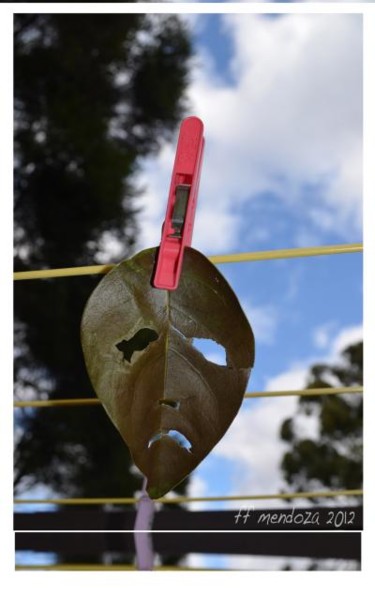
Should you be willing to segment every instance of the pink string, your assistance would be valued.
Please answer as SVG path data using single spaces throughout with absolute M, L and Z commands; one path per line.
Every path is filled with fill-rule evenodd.
M 154 503 L 150 498 L 146 490 L 147 478 L 145 477 L 143 482 L 142 489 L 137 506 L 137 511 L 134 528 L 134 534 L 136 554 L 136 565 L 139 570 L 152 570 L 154 565 L 154 554 L 151 534 L 147 531 L 151 531 L 155 509 Z

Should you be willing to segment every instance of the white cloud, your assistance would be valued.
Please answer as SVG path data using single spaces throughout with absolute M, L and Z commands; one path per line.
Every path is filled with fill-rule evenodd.
M 299 197 L 299 185 L 308 182 L 313 184 L 322 180 L 327 181 L 328 202 L 343 222 L 346 215 L 353 215 L 359 223 L 358 203 L 361 196 L 361 41 L 360 20 L 345 15 L 288 15 L 278 19 L 267 19 L 254 15 L 226 15 L 224 21 L 235 42 L 235 53 L 232 64 L 237 80 L 237 87 L 213 87 L 203 74 L 198 74 L 192 88 L 192 94 L 200 115 L 204 117 L 212 145 L 215 165 L 220 168 L 220 177 L 231 183 L 234 197 L 244 199 L 262 189 L 295 191 L 294 196 Z
M 274 341 L 277 329 L 279 318 L 278 310 L 272 305 L 253 305 L 249 300 L 243 299 L 241 304 L 245 314 L 250 323 L 253 330 L 256 342 L 267 344 L 272 344 Z
M 159 245 L 163 219 L 165 212 L 168 198 L 169 184 L 173 165 L 174 155 L 174 147 L 170 144 L 166 144 L 161 150 L 156 160 L 152 159 L 148 159 L 143 163 L 142 170 L 138 178 L 137 186 L 142 192 L 137 202 L 137 208 L 141 210 L 140 219 L 140 241 L 143 247 L 149 247 Z
M 362 325 L 356 325 L 344 329 L 338 334 L 333 342 L 332 349 L 331 357 L 335 357 L 335 354 L 340 353 L 347 347 L 352 344 L 358 342 L 363 339 L 363 329 Z
M 188 492 L 189 496 L 194 497 L 205 497 L 209 495 L 209 490 L 207 480 L 198 474 L 195 474 L 189 478 L 189 483 Z M 192 502 L 186 504 L 187 509 L 194 511 L 202 511 L 212 509 L 212 505 L 208 502 Z
M 334 330 L 335 322 L 329 322 L 314 328 L 312 335 L 312 339 L 314 346 L 320 349 L 326 349 L 329 345 L 331 336 Z
M 221 16 L 236 50 L 231 64 L 236 84 L 227 84 L 213 69 L 212 62 L 203 54 L 195 60 L 189 94 L 194 112 L 204 120 L 207 140 L 202 176 L 194 246 L 207 253 L 226 251 L 236 247 L 246 202 L 253 196 L 267 191 L 279 195 L 289 209 L 296 209 L 320 231 L 333 230 L 343 238 L 351 239 L 360 235 L 361 225 L 362 139 L 361 62 L 362 42 L 360 17 L 355 15 L 293 14 L 271 19 L 258 15 L 233 14 Z M 143 229 L 142 244 L 151 246 L 159 241 L 161 224 L 166 204 L 174 151 L 174 146 L 165 146 L 157 160 L 146 163 L 143 181 L 147 175 L 147 191 L 138 201 L 145 209 L 141 217 Z M 320 188 L 320 194 L 314 203 L 302 209 L 303 191 L 306 185 Z

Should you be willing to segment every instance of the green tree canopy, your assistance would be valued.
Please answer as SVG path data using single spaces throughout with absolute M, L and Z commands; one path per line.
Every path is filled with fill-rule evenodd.
M 122 250 L 115 262 L 131 253 L 136 239 L 136 193 L 133 179 L 142 158 L 157 151 L 163 141 L 170 136 L 186 111 L 184 93 L 188 80 L 188 66 L 191 50 L 187 32 L 178 17 L 161 15 L 15 14 L 14 71 L 15 121 L 15 270 L 95 264 L 103 253 L 105 238 L 116 239 Z M 129 496 L 141 483 L 130 471 L 131 459 L 127 449 L 102 407 L 78 407 L 17 410 L 15 462 L 16 493 L 42 482 L 62 496 Z M 79 337 L 80 320 L 86 300 L 99 279 L 94 276 L 63 279 L 15 282 L 15 301 L 16 359 L 15 363 L 16 399 L 74 398 L 95 397 L 84 366 Z
M 330 489 L 356 489 L 362 487 L 362 423 L 363 401 L 361 394 L 342 394 L 338 395 L 312 396 L 302 396 L 299 401 L 299 408 L 295 417 L 286 419 L 282 424 L 280 431 L 281 438 L 289 445 L 283 457 L 281 466 L 285 480 L 292 489 L 298 491 L 316 490 L 317 487 L 326 487 Z M 363 381 L 363 342 L 347 347 L 342 354 L 342 363 L 337 365 L 317 364 L 310 369 L 310 377 L 307 388 L 361 385 Z M 318 437 L 304 437 L 298 430 L 298 417 L 301 413 L 317 419 Z

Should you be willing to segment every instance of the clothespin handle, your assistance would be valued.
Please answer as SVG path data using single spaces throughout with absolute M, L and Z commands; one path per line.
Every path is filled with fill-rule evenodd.
M 182 267 L 184 248 L 191 245 L 196 206 L 204 147 L 203 124 L 198 117 L 188 117 L 181 124 L 170 188 L 165 220 L 163 226 L 162 235 L 153 280 L 153 286 L 160 289 L 175 290 L 178 286 Z

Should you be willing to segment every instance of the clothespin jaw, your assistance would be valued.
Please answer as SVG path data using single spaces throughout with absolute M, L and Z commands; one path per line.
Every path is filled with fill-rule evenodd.
M 184 120 L 181 124 L 170 188 L 166 214 L 153 280 L 153 286 L 160 289 L 175 290 L 178 286 L 182 267 L 184 247 L 191 245 L 194 221 L 200 177 L 204 146 L 203 127 L 202 121 L 196 117 L 190 117 Z

